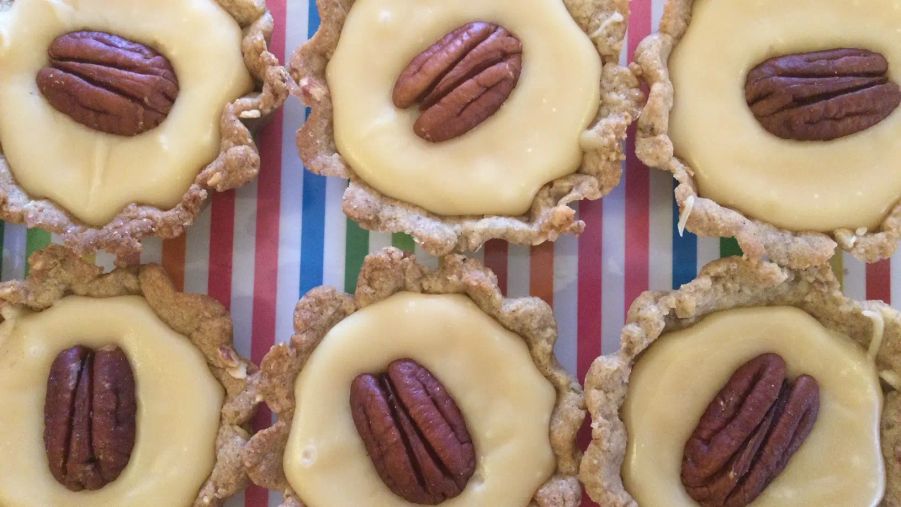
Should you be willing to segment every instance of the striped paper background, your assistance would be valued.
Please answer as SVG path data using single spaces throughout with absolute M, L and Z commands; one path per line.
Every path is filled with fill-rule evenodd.
M 274 342 L 287 339 L 292 332 L 292 312 L 298 297 L 317 285 L 326 284 L 352 290 L 364 255 L 388 245 L 418 252 L 409 237 L 366 232 L 345 218 L 339 206 L 344 183 L 305 172 L 294 148 L 294 132 L 304 119 L 304 110 L 294 99 L 258 139 L 264 163 L 258 181 L 237 191 L 216 195 L 185 237 L 169 241 L 147 241 L 142 262 L 161 262 L 184 290 L 212 295 L 232 310 L 239 350 L 258 362 Z M 623 184 L 601 202 L 582 203 L 579 210 L 588 227 L 581 237 L 566 237 L 555 243 L 531 248 L 492 242 L 475 255 L 497 272 L 501 286 L 512 297 L 531 295 L 543 298 L 554 306 L 559 324 L 558 356 L 563 364 L 581 379 L 595 356 L 614 351 L 629 303 L 645 289 L 671 289 L 691 280 L 706 262 L 739 252 L 734 241 L 678 236 L 672 195 L 673 181 L 664 173 L 648 170 L 629 154 Z M 834 258 L 833 265 L 850 297 L 891 300 L 894 293 L 901 297 L 901 275 L 891 278 L 892 270 L 901 271 L 901 256 L 869 267 L 846 255 Z M 319 25 L 315 6 L 304 0 L 268 0 L 277 27 L 270 46 L 281 58 L 303 42 Z M 2 223 L 2 279 L 21 278 L 27 271 L 26 255 L 54 240 L 48 233 Z M 632 0 L 631 24 L 626 46 L 628 53 L 655 27 L 662 11 L 663 0 Z M 253 488 L 228 503 L 229 507 L 278 505 L 281 495 Z M 97 255 L 98 264 L 112 266 L 110 256 Z M 265 425 L 269 414 L 263 414 L 258 422 Z

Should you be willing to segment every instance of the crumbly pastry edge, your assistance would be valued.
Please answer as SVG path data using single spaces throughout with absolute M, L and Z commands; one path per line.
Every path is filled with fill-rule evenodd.
M 185 336 L 204 356 L 210 371 L 226 391 L 216 441 L 216 461 L 210 475 L 203 485 L 193 503 L 193 507 L 219 507 L 231 496 L 245 487 L 248 481 L 241 459 L 241 453 L 250 435 L 250 422 L 255 413 L 259 374 L 258 369 L 234 349 L 232 338 L 233 327 L 229 313 L 221 304 L 208 296 L 178 292 L 163 268 L 155 264 L 118 268 L 108 273 L 59 244 L 34 253 L 30 259 L 31 271 L 25 280 L 0 283 L 0 311 L 11 308 L 20 308 L 36 311 L 47 309 L 60 299 L 70 295 L 100 298 L 135 295 L 143 297 L 162 321 L 175 331 Z
M 668 62 L 672 50 L 684 35 L 690 22 L 693 0 L 667 0 L 658 32 L 646 37 L 636 49 L 635 60 L 630 66 L 633 72 L 648 85 L 649 91 L 647 102 L 637 122 L 635 146 L 638 158 L 649 166 L 670 172 L 678 183 L 674 194 L 682 216 L 681 226 L 702 236 L 723 237 L 735 236 L 746 256 L 755 259 L 768 259 L 781 265 L 802 269 L 828 262 L 838 246 L 865 262 L 876 262 L 891 257 L 901 239 L 901 201 L 889 212 L 880 225 L 878 231 L 839 229 L 830 233 L 789 231 L 760 220 L 750 218 L 740 212 L 699 196 L 692 168 L 675 156 L 673 143 L 669 135 L 669 117 L 674 101 L 674 87 L 669 75 Z
M 295 411 L 294 389 L 297 376 L 319 343 L 337 323 L 357 311 L 402 291 L 430 294 L 465 294 L 483 311 L 509 330 L 521 336 L 528 344 L 535 366 L 557 391 L 557 400 L 551 419 L 550 440 L 557 462 L 556 472 L 536 493 L 529 505 L 543 507 L 575 507 L 581 500 L 581 487 L 577 478 L 580 452 L 576 444 L 576 435 L 585 417 L 584 402 L 580 384 L 560 366 L 552 350 L 557 337 L 556 322 L 549 306 L 538 298 L 505 299 L 498 288 L 496 276 L 478 262 L 459 255 L 445 256 L 436 270 L 429 270 L 417 262 L 415 258 L 395 248 L 389 248 L 365 258 L 354 296 L 329 287 L 319 287 L 309 292 L 298 302 L 294 315 L 295 333 L 287 343 L 275 345 L 261 362 L 260 397 L 277 417 L 273 425 L 252 437 L 244 452 L 244 463 L 254 484 L 284 493 L 283 507 L 300 507 L 305 505 L 297 492 L 292 489 L 283 471 L 283 458 Z
M 320 29 L 310 41 L 296 50 L 287 66 L 298 85 L 291 92 L 312 109 L 307 122 L 297 133 L 297 146 L 306 166 L 315 173 L 349 179 L 349 185 L 343 197 L 343 211 L 367 229 L 388 232 L 404 232 L 410 234 L 429 253 L 439 256 L 454 252 L 476 251 L 489 239 L 502 239 L 516 244 L 533 245 L 555 240 L 563 233 L 581 233 L 585 225 L 568 204 L 585 199 L 597 200 L 620 184 L 623 146 L 627 128 L 637 117 L 643 97 L 633 72 L 617 63 L 628 22 L 628 0 L 563 0 L 570 13 L 585 33 L 589 34 L 602 60 L 601 102 L 595 122 L 582 134 L 580 141 L 585 156 L 576 173 L 553 180 L 539 190 L 527 216 L 439 216 L 414 205 L 385 196 L 361 180 L 338 152 L 334 139 L 332 102 L 325 74 L 327 65 L 336 48 L 344 22 L 355 0 L 317 0 L 321 21 Z
M 621 336 L 622 347 L 617 353 L 596 358 L 584 379 L 586 403 L 591 419 L 592 440 L 581 461 L 580 478 L 590 496 L 601 505 L 613 507 L 637 507 L 637 503 L 622 484 L 621 470 L 626 452 L 628 436 L 620 412 L 627 394 L 632 369 L 639 355 L 665 333 L 690 326 L 710 313 L 740 307 L 787 305 L 802 309 L 828 328 L 847 335 L 867 351 L 883 323 L 882 341 L 876 356 L 876 369 L 901 379 L 901 313 L 882 302 L 873 301 L 859 302 L 845 297 L 829 266 L 812 267 L 805 270 L 793 270 L 770 263 L 732 257 L 715 261 L 705 266 L 694 281 L 673 292 L 644 292 L 631 306 Z M 881 445 L 886 468 L 886 491 L 881 506 L 901 507 L 901 391 L 883 381 L 885 395 L 881 426 Z
M 121 265 L 141 251 L 141 240 L 146 237 L 174 238 L 181 235 L 201 211 L 210 191 L 220 192 L 239 187 L 255 178 L 259 170 L 260 157 L 249 127 L 258 126 L 286 100 L 293 83 L 286 70 L 269 50 L 267 44 L 273 30 L 274 21 L 263 0 L 216 0 L 218 4 L 236 20 L 243 31 L 242 50 L 245 64 L 256 82 L 254 91 L 227 104 L 220 119 L 220 152 L 214 160 L 201 169 L 177 205 L 168 210 L 136 203 L 127 206 L 105 225 L 98 227 L 85 224 L 49 199 L 34 199 L 17 183 L 10 167 L 0 151 L 0 219 L 43 229 L 59 234 L 68 247 L 82 254 L 87 254 L 102 250 L 115 254 Z M 0 9 L 8 8 L 13 1 L 3 0 Z

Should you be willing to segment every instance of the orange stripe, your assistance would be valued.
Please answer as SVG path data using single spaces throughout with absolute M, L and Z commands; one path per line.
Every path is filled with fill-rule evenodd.
M 169 275 L 178 291 L 184 290 L 185 267 L 186 255 L 186 237 L 184 234 L 176 238 L 163 241 L 162 252 L 162 264 Z
M 532 247 L 530 259 L 530 295 L 542 298 L 553 307 L 554 301 L 554 243 L 547 242 L 540 245 Z

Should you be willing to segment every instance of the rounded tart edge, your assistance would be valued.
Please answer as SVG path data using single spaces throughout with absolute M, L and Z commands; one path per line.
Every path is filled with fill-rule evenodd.
M 734 308 L 760 306 L 794 306 L 811 315 L 825 327 L 844 334 L 866 351 L 882 327 L 881 345 L 875 357 L 876 370 L 880 372 L 885 395 L 880 429 L 881 447 L 886 469 L 886 488 L 881 505 L 898 505 L 901 500 L 901 420 L 901 313 L 882 302 L 874 301 L 857 302 L 844 296 L 839 283 L 828 265 L 794 271 L 771 263 L 731 257 L 714 261 L 703 268 L 695 280 L 672 292 L 645 292 L 631 304 L 621 336 L 621 349 L 614 354 L 599 357 L 592 364 L 585 378 L 585 398 L 591 421 L 592 440 L 581 461 L 580 478 L 591 498 L 602 505 L 636 507 L 637 503 L 624 487 L 621 474 L 628 438 L 620 412 L 626 398 L 632 369 L 640 354 L 667 332 L 686 328 L 711 313 Z
M 552 350 L 557 338 L 556 322 L 549 306 L 538 298 L 505 299 L 500 292 L 495 275 L 476 261 L 455 254 L 441 259 L 436 270 L 428 270 L 413 257 L 395 248 L 388 248 L 365 258 L 354 296 L 329 287 L 315 288 L 299 300 L 294 315 L 295 333 L 287 343 L 277 345 L 262 359 L 259 391 L 260 397 L 277 417 L 274 425 L 255 434 L 245 448 L 243 459 L 253 483 L 284 494 L 283 507 L 300 507 L 304 505 L 298 493 L 291 488 L 283 469 L 283 457 L 291 429 L 295 407 L 294 386 L 296 378 L 317 346 L 334 326 L 354 312 L 404 291 L 426 294 L 462 294 L 467 296 L 484 312 L 510 331 L 521 336 L 528 346 L 537 369 L 555 388 L 557 399 L 551 416 L 550 441 L 556 461 L 555 472 L 534 495 L 530 504 L 543 507 L 576 507 L 581 500 L 581 488 L 577 476 L 581 452 L 576 445 L 576 437 L 585 417 L 581 385 L 559 365 Z
M 177 291 L 163 267 L 153 264 L 119 268 L 107 273 L 61 245 L 52 245 L 30 257 L 31 269 L 25 281 L 10 281 L 0 284 L 0 310 L 16 307 L 38 312 L 51 306 L 60 299 L 70 295 L 104 298 L 132 295 L 142 296 L 157 316 L 174 331 L 185 336 L 202 354 L 210 371 L 224 389 L 225 393 L 216 440 L 215 465 L 199 491 L 192 506 L 221 506 L 230 497 L 244 488 L 249 481 L 241 460 L 241 453 L 250 435 L 250 422 L 255 414 L 259 371 L 252 363 L 238 354 L 233 345 L 233 328 L 230 314 L 221 304 L 207 296 Z
M 455 252 L 474 252 L 490 239 L 501 239 L 515 244 L 534 245 L 556 240 L 561 234 L 583 232 L 585 225 L 568 204 L 584 200 L 598 200 L 619 185 L 622 174 L 621 164 L 625 157 L 623 146 L 627 129 L 638 116 L 644 97 L 637 80 L 629 69 L 619 65 L 619 57 L 628 24 L 629 5 L 627 0 L 564 0 L 564 4 L 581 29 L 590 37 L 602 61 L 601 98 L 597 115 L 580 139 L 584 157 L 577 172 L 546 183 L 535 196 L 527 216 L 441 216 L 414 205 L 385 196 L 360 179 L 337 151 L 333 126 L 333 107 L 325 73 L 331 55 L 337 47 L 341 31 L 354 0 L 321 0 L 317 2 L 322 23 L 315 36 L 296 50 L 289 60 L 288 68 L 297 85 L 291 93 L 311 109 L 308 121 L 296 132 L 297 147 L 306 167 L 315 173 L 350 180 L 343 198 L 343 212 L 367 229 L 385 232 L 403 232 L 409 234 L 430 254 L 439 256 Z
M 680 227 L 702 236 L 719 237 L 735 237 L 747 257 L 754 259 L 768 259 L 781 265 L 796 269 L 803 269 L 828 262 L 838 247 L 865 262 L 871 263 L 890 258 L 896 250 L 901 239 L 901 199 L 884 217 L 877 231 L 838 229 L 829 233 L 791 231 L 745 215 L 738 211 L 699 195 L 692 168 L 675 155 L 673 142 L 669 135 L 669 115 L 673 107 L 675 90 L 668 69 L 669 56 L 686 32 L 690 23 L 694 0 L 667 0 L 658 31 L 645 38 L 637 47 L 630 68 L 649 88 L 647 102 L 638 119 L 635 137 L 636 156 L 647 166 L 670 172 L 676 181 L 675 199 L 680 211 Z
M 260 168 L 260 156 L 251 131 L 262 125 L 267 117 L 284 103 L 293 84 L 286 70 L 267 46 L 274 28 L 274 21 L 263 0 L 216 0 L 217 4 L 236 20 L 242 31 L 241 49 L 245 64 L 255 82 L 254 90 L 224 106 L 219 123 L 220 130 L 219 155 L 204 167 L 198 168 L 198 173 L 178 204 L 168 209 L 134 203 L 125 207 L 112 219 L 100 228 L 86 224 L 49 199 L 33 199 L 17 182 L 0 148 L 0 219 L 57 233 L 69 248 L 81 254 L 90 254 L 102 250 L 114 254 L 122 265 L 142 251 L 141 241 L 146 237 L 173 238 L 180 236 L 202 211 L 211 191 L 222 192 L 242 186 L 255 178 Z M 14 1 L 10 0 L 0 4 L 0 11 L 9 8 Z

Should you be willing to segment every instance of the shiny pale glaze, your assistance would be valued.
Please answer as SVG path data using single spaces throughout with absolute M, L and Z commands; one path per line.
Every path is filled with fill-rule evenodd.
M 0 452 L 0 505 L 7 507 L 62 506 L 69 507 L 150 507 L 191 505 L 211 471 L 215 460 L 215 442 L 224 392 L 209 370 L 202 354 L 187 338 L 175 332 L 159 319 L 143 298 L 134 296 L 99 299 L 69 296 L 40 313 L 4 313 L 5 320 L 0 327 Z M 43 443 L 43 410 L 48 376 L 52 362 L 61 351 L 76 345 L 85 345 L 96 349 L 110 344 L 118 345 L 128 357 L 135 376 L 138 404 L 136 441 L 129 463 L 117 480 L 94 492 L 71 492 L 56 481 L 50 473 Z
M 671 115 L 671 134 L 677 155 L 695 171 L 700 193 L 755 218 L 793 230 L 831 231 L 839 227 L 874 229 L 901 196 L 901 142 L 901 113 L 897 110 L 880 124 L 857 134 L 828 142 L 800 142 L 781 139 L 763 130 L 744 101 L 744 85 L 748 71 L 768 58 L 792 53 L 847 47 L 858 47 L 880 52 L 889 60 L 889 76 L 896 82 L 901 81 L 901 1 L 897 0 L 732 0 L 728 1 L 698 0 L 693 3 L 692 18 L 686 34 L 674 50 L 669 62 L 675 93 L 675 106 Z
M 848 338 L 828 330 L 803 311 L 788 306 L 733 310 L 717 313 L 686 329 L 664 335 L 640 357 L 632 374 L 626 403 L 623 409 L 629 440 L 623 474 L 625 486 L 642 507 L 689 507 L 697 505 L 686 493 L 679 479 L 684 446 L 708 404 L 740 365 L 764 352 L 776 352 L 785 358 L 791 379 L 805 373 L 815 376 L 820 386 L 820 412 L 813 431 L 785 469 L 752 505 L 756 507 L 790 507 L 824 505 L 847 507 L 876 506 L 883 495 L 885 475 L 879 443 L 879 422 L 882 406 L 882 394 L 876 370 L 864 351 Z
M 525 214 L 538 190 L 547 182 L 575 171 L 581 162 L 580 136 L 596 115 L 599 105 L 600 59 L 588 37 L 581 31 L 560 0 L 489 0 L 467 1 L 429 0 L 357 0 L 350 11 L 336 51 L 326 72 L 334 106 L 335 136 L 339 151 L 359 176 L 382 193 L 442 215 Z M 436 145 L 416 137 L 412 127 L 419 113 L 417 106 L 401 111 L 392 104 L 393 84 L 412 58 L 453 29 L 473 21 L 499 22 L 523 41 L 523 70 L 516 89 L 497 113 L 464 136 Z
M 141 203 L 168 209 L 176 205 L 201 169 L 214 159 L 219 150 L 219 120 L 226 104 L 251 89 L 252 83 L 241 54 L 241 30 L 236 21 L 213 0 L 16 0 L 11 9 L 0 14 L 0 143 L 17 182 L 34 198 L 49 198 L 87 224 L 99 226 L 109 221 L 128 204 Z M 57 36 L 81 29 L 105 31 L 154 47 L 169 59 L 179 79 L 180 93 L 165 123 L 137 137 L 107 135 L 84 126 L 53 108 L 41 95 L 34 80 L 37 72 L 49 62 L 46 50 Z
M 523 339 L 502 327 L 465 296 L 400 293 L 355 313 L 334 327 L 317 347 L 297 379 L 295 391 L 297 406 L 284 459 L 285 474 L 303 501 L 312 507 L 413 506 L 391 492 L 380 480 L 353 423 L 349 403 L 350 384 L 359 373 L 384 371 L 392 360 L 409 357 L 426 367 L 441 381 L 460 407 L 474 441 L 478 466 L 462 494 L 441 504 L 445 507 L 465 506 L 524 507 L 555 469 L 556 462 L 549 441 L 549 420 L 557 397 L 554 389 L 536 368 Z

